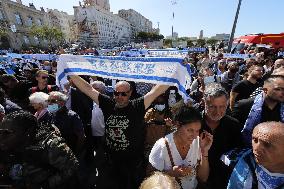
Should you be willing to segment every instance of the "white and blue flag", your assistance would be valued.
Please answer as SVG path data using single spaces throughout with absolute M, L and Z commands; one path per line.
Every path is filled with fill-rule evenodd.
M 179 92 L 185 101 L 191 100 L 185 90 L 189 88 L 191 83 L 191 79 L 190 66 L 183 64 L 183 58 L 155 57 L 126 57 L 104 56 L 86 56 L 64 55 L 59 56 L 59 61 L 57 69 L 57 83 L 59 86 L 63 86 L 65 81 L 66 81 L 67 75 L 84 75 L 97 76 L 105 78 L 124 80 L 157 84 L 164 84 L 178 87 Z

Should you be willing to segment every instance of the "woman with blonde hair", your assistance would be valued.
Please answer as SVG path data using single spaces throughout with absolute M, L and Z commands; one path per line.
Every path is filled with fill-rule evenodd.
M 180 189 L 179 185 L 176 180 L 168 175 L 161 172 L 153 172 L 155 173 L 151 176 L 145 179 L 140 186 L 139 189 Z

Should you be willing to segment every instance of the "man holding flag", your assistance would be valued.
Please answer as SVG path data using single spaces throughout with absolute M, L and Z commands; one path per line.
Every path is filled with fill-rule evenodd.
M 116 84 L 113 99 L 101 94 L 88 83 L 78 76 L 72 75 L 70 77 L 75 85 L 98 104 L 102 110 L 105 118 L 106 136 L 106 143 L 108 158 L 108 166 L 112 178 L 114 178 L 116 188 L 127 189 L 138 188 L 138 187 L 142 180 L 144 175 L 144 163 L 143 159 L 144 141 L 145 132 L 144 119 L 145 111 L 158 96 L 166 91 L 169 86 L 165 85 L 157 85 L 143 97 L 133 100 L 129 100 L 132 91 L 129 83 L 125 81 L 121 81 Z

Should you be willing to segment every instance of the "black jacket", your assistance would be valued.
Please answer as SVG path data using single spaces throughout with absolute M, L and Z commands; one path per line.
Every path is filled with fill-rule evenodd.
M 254 103 L 255 98 L 247 98 L 249 99 L 244 99 L 237 102 L 236 103 L 233 109 L 231 114 L 232 116 L 233 117 L 239 121 L 242 126 L 244 126 L 245 123 L 252 107 Z

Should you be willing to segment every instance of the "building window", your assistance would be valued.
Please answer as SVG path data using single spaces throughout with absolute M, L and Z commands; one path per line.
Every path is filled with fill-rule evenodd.
M 26 20 L 27 26 L 32 26 L 33 22 L 33 21 L 32 17 L 27 17 L 27 22 Z
M 23 37 L 25 44 L 29 44 L 30 42 L 28 37 L 27 36 L 23 36 Z
M 3 20 L 4 19 L 4 15 L 2 11 L 0 9 L 0 20 Z
M 38 37 L 34 36 L 34 40 L 35 44 L 39 44 L 39 40 Z
M 16 13 L 15 16 L 16 22 L 18 25 L 22 25 L 23 24 L 22 21 L 20 14 Z
M 38 26 L 42 26 L 42 20 L 41 19 L 37 19 L 37 24 Z

